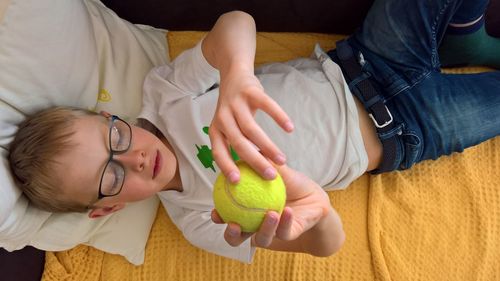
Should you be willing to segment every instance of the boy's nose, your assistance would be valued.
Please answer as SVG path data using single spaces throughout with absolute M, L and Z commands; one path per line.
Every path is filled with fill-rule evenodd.
M 144 150 L 130 150 L 122 154 L 116 155 L 115 154 L 114 159 L 118 161 L 126 168 L 137 171 L 142 171 L 144 168 L 146 161 L 146 154 Z

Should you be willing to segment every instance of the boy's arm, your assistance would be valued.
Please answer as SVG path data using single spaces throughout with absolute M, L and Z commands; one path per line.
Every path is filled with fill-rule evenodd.
M 276 250 L 308 253 L 317 256 L 328 256 L 338 251 L 345 240 L 345 236 L 340 218 L 332 207 L 327 194 L 319 185 L 304 175 L 284 165 L 278 168 L 287 188 L 287 199 L 286 206 L 281 216 L 275 212 L 268 212 L 261 227 L 257 233 L 241 233 L 240 227 L 236 224 L 229 223 L 223 236 L 230 245 L 237 246 L 250 237 L 254 246 Z M 216 211 L 212 212 L 212 220 L 217 223 L 223 223 Z
M 222 15 L 202 42 L 202 52 L 206 59 L 211 65 L 219 70 L 221 78 L 217 108 L 209 131 L 214 159 L 224 175 L 233 182 L 237 182 L 239 178 L 239 172 L 231 157 L 229 146 L 233 147 L 237 154 L 265 178 L 272 179 L 276 176 L 275 167 L 269 162 L 271 161 L 279 165 L 284 164 L 286 160 L 285 156 L 254 120 L 254 116 L 257 110 L 262 110 L 268 114 L 285 130 L 289 132 L 293 131 L 293 125 L 288 116 L 275 101 L 266 94 L 261 84 L 254 74 L 254 63 L 256 39 L 255 23 L 252 17 L 245 13 L 236 11 Z
M 274 166 L 265 157 L 279 165 L 285 162 L 284 156 L 260 128 L 253 118 L 256 110 L 262 110 L 268 114 L 286 131 L 291 131 L 294 127 L 285 112 L 264 91 L 260 83 L 254 74 L 255 38 L 255 24 L 251 16 L 241 12 L 231 12 L 221 16 L 202 43 L 202 52 L 207 61 L 221 73 L 220 94 L 215 115 L 210 128 L 210 136 L 214 158 L 224 174 L 232 181 L 237 181 L 239 177 L 238 171 L 232 160 L 228 147 L 229 144 L 236 150 L 239 156 L 266 178 L 274 178 L 275 174 Z M 287 204 L 281 216 L 275 212 L 268 213 L 263 224 L 256 234 L 241 233 L 239 225 L 229 223 L 224 233 L 224 238 L 230 245 L 238 246 L 251 236 L 253 246 L 286 251 L 304 252 L 319 256 L 327 256 L 337 251 L 343 243 L 344 235 L 340 219 L 331 206 L 328 196 L 320 186 L 305 176 L 283 165 L 278 167 L 287 187 Z M 216 211 L 212 212 L 212 220 L 218 223 L 222 222 Z M 252 144 L 258 147 L 260 152 Z

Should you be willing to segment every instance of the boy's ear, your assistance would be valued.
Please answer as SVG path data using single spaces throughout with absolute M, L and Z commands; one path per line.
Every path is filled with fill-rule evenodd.
M 88 215 L 91 219 L 102 217 L 108 215 L 117 211 L 120 210 L 125 207 L 125 204 L 123 203 L 119 203 L 109 207 L 97 207 L 91 210 Z
M 101 115 L 107 118 L 111 116 L 111 114 L 109 112 L 105 111 L 100 111 L 100 115 Z

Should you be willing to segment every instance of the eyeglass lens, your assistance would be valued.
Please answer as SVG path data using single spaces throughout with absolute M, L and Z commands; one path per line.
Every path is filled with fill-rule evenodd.
M 118 194 L 121 190 L 124 181 L 125 173 L 123 166 L 119 163 L 113 160 L 108 162 L 102 175 L 100 192 L 105 196 L 112 196 Z M 114 116 L 112 117 L 110 126 L 109 137 L 110 153 L 113 154 L 125 152 L 129 148 L 131 139 L 131 130 L 128 124 L 124 121 Z

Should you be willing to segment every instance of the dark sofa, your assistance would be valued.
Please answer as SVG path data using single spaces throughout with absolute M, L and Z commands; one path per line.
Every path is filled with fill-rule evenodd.
M 119 16 L 132 22 L 146 24 L 171 30 L 209 30 L 212 25 L 220 14 L 232 10 L 242 10 L 254 15 L 258 31 L 283 32 L 310 32 L 348 34 L 352 33 L 359 25 L 370 7 L 374 0 L 336 0 L 332 1 L 320 0 L 251 0 L 247 1 L 229 0 L 206 1 L 192 0 L 170 0 L 166 1 L 156 0 L 131 1 L 125 0 L 101 0 L 105 4 L 116 12 Z M 491 0 L 486 17 L 486 28 L 490 34 L 500 37 L 500 0 Z

